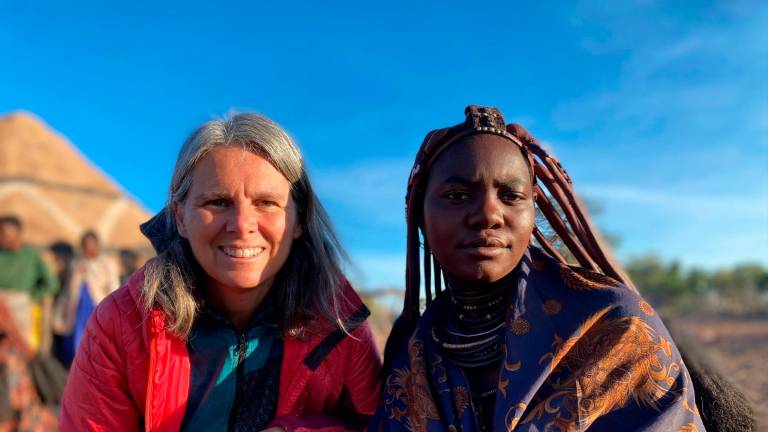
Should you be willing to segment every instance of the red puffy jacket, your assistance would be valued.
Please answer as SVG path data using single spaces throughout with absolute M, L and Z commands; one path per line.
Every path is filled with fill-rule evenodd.
M 60 420 L 60 431 L 178 431 L 185 415 L 190 381 L 190 360 L 185 341 L 165 330 L 165 314 L 158 308 L 146 314 L 140 300 L 140 289 L 144 276 L 143 269 L 135 273 L 124 287 L 114 292 L 99 304 L 90 320 L 69 375 L 63 398 Z M 343 431 L 349 429 L 341 420 L 324 414 L 340 409 L 350 410 L 365 416 L 373 415 L 380 392 L 380 361 L 368 324 L 364 323 L 347 335 L 339 330 L 330 330 L 324 335 L 303 339 L 285 336 L 276 419 L 269 425 L 282 427 L 288 431 Z M 353 289 L 347 285 L 344 295 L 352 301 L 360 317 L 367 312 Z M 351 401 L 353 406 L 338 406 Z

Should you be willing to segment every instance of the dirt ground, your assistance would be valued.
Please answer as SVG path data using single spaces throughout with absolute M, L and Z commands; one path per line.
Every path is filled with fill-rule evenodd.
M 706 318 L 686 318 L 669 321 L 678 333 L 682 333 L 696 341 L 709 353 L 719 369 L 743 392 L 752 403 L 759 425 L 759 431 L 768 431 L 768 319 Z

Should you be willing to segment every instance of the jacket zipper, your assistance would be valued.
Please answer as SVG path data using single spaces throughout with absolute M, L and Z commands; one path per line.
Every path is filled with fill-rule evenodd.
M 156 335 L 151 335 L 149 351 L 150 352 L 149 361 L 147 385 L 144 415 L 145 430 L 150 431 L 153 429 L 152 424 L 153 418 L 152 413 L 154 397 L 153 398 L 154 388 L 154 378 L 156 359 L 156 352 L 157 346 Z
M 236 372 L 236 388 L 234 401 L 230 413 L 228 424 L 228 431 L 234 431 L 236 427 L 237 414 L 242 397 L 242 389 L 244 378 L 244 367 L 246 352 L 246 340 L 245 333 L 241 333 L 237 335 L 238 343 L 238 354 Z

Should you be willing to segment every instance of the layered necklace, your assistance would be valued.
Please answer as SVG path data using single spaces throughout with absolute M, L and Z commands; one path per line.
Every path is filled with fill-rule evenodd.
M 447 313 L 440 315 L 432 329 L 433 340 L 441 346 L 448 360 L 461 368 L 480 368 L 499 361 L 504 336 L 506 307 L 513 281 L 517 278 L 515 270 L 494 283 L 479 285 L 470 289 L 455 290 L 448 284 L 449 300 L 446 304 Z

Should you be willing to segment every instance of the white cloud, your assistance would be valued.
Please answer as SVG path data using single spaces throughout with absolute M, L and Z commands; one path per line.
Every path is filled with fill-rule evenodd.
M 768 89 L 764 78 L 768 73 L 768 46 L 764 30 L 768 25 L 768 8 L 757 2 L 751 15 L 713 25 L 663 26 L 667 17 L 644 5 L 628 4 L 618 7 L 613 3 L 608 6 L 589 1 L 582 3 L 578 9 L 600 19 L 588 32 L 605 35 L 605 46 L 595 47 L 593 42 L 586 43 L 587 49 L 596 55 L 612 54 L 626 57 L 619 72 L 618 81 L 614 87 L 586 94 L 573 100 L 563 102 L 553 113 L 553 121 L 562 129 L 580 130 L 593 127 L 602 128 L 618 127 L 640 129 L 661 119 L 692 128 L 732 124 L 742 118 L 759 119 L 766 106 L 765 93 Z M 656 24 L 652 30 L 646 26 Z
M 579 189 L 584 195 L 601 203 L 604 210 L 598 217 L 601 227 L 608 232 L 619 236 L 622 245 L 618 251 L 621 258 L 651 253 L 656 254 L 666 259 L 677 259 L 688 265 L 707 266 L 711 268 L 732 265 L 737 262 L 752 261 L 768 263 L 768 193 L 760 193 L 739 195 L 713 193 L 709 195 L 684 193 L 670 189 L 660 190 L 623 185 L 586 185 Z
M 579 186 L 579 191 L 586 196 L 597 198 L 600 202 L 612 202 L 618 204 L 638 204 L 653 207 L 658 210 L 669 212 L 682 212 L 690 214 L 707 215 L 714 217 L 720 217 L 726 214 L 734 214 L 747 218 L 763 218 L 768 222 L 768 194 L 740 195 L 726 195 L 720 194 L 702 195 L 686 193 L 675 193 L 669 190 L 665 191 L 641 188 L 625 185 L 587 185 Z M 768 224 L 764 227 L 768 231 Z
M 768 4 L 759 1 L 696 6 L 690 13 L 634 2 L 608 3 L 588 0 L 576 7 L 584 19 L 574 24 L 590 37 L 583 42 L 584 49 L 596 56 L 610 56 L 623 59 L 614 82 L 561 103 L 552 113 L 552 120 L 560 130 L 579 133 L 570 143 L 555 142 L 559 149 L 569 157 L 565 165 L 576 163 L 572 173 L 578 182 L 577 191 L 604 205 L 600 226 L 623 239 L 620 255 L 654 252 L 666 258 L 678 258 L 690 264 L 723 265 L 746 259 L 768 262 L 768 101 L 768 33 Z M 714 17 L 703 21 L 696 17 Z

